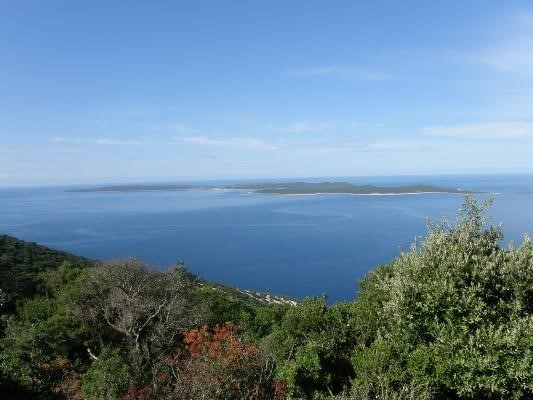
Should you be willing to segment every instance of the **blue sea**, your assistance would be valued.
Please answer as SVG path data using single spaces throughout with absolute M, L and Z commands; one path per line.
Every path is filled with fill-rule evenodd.
M 74 187 L 41 187 L 37 188 L 0 188 L 0 233 L 6 234 L 91 258 L 106 260 L 130 256 L 137 257 L 158 268 L 165 268 L 179 260 L 184 261 L 190 270 L 206 279 L 258 291 L 267 291 L 299 298 L 326 293 L 330 302 L 354 299 L 358 280 L 377 265 L 390 262 L 403 249 L 408 249 L 415 237 L 426 234 L 426 218 L 438 220 L 445 216 L 453 219 L 463 200 L 461 195 L 441 194 L 373 196 L 330 195 L 302 196 L 259 195 L 238 191 L 115 192 L 69 193 L 64 191 Z M 394 186 L 423 183 L 467 190 L 495 193 L 495 204 L 489 211 L 495 224 L 502 223 L 506 242 L 521 243 L 525 232 L 533 232 L 533 175 L 480 175 L 476 176 L 448 176 L 331 178 L 355 183 Z M 477 195 L 480 200 L 491 196 Z

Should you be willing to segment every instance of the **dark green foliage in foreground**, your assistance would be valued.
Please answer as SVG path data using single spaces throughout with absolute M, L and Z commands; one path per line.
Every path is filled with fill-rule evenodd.
M 248 301 L 244 301 L 233 292 L 223 290 L 218 287 L 210 285 L 206 283 L 196 289 L 193 294 L 193 302 L 198 305 L 203 305 L 209 309 L 208 323 L 212 326 L 230 321 L 240 323 L 243 315 L 248 313 L 253 312 L 254 305 Z
M 84 357 L 84 341 L 91 337 L 91 331 L 81 320 L 75 310 L 74 304 L 82 295 L 86 270 L 74 267 L 69 262 L 65 262 L 56 270 L 49 270 L 40 276 L 42 288 L 49 295 L 36 297 L 25 302 L 18 309 L 17 315 L 7 318 L 4 335 L 0 340 L 0 367 L 2 372 L 26 391 L 40 394 L 48 392 L 60 380 L 66 367 L 77 363 Z
M 286 382 L 289 395 L 299 398 L 309 398 L 317 399 L 322 398 L 331 393 L 337 393 L 349 384 L 349 380 L 353 377 L 353 369 L 351 365 L 350 355 L 354 345 L 353 316 L 353 307 L 349 304 L 339 304 L 331 307 L 327 307 L 325 298 L 309 298 L 288 310 L 261 341 L 262 345 L 274 356 L 277 361 L 279 378 Z
M 131 259 L 96 265 L 86 260 L 2 236 L 0 251 L 3 277 L 14 276 L 13 282 L 3 280 L 0 299 L 12 309 L 4 314 L 0 342 L 0 398 L 75 399 L 133 399 L 237 398 L 262 399 L 270 398 L 345 399 L 533 399 L 533 245 L 527 237 L 520 247 L 501 248 L 502 233 L 498 227 L 486 226 L 483 215 L 488 204 L 481 205 L 468 197 L 455 223 L 431 224 L 429 234 L 389 264 L 379 267 L 364 278 L 356 301 L 328 306 L 324 298 L 309 298 L 296 305 L 266 304 L 244 292 L 200 280 L 179 264 L 165 272 L 153 270 L 138 260 Z
M 363 290 L 355 304 L 357 312 L 366 318 L 360 318 L 360 340 L 352 356 L 355 373 L 352 389 L 358 398 L 398 398 L 405 396 L 420 398 L 522 398 L 533 393 L 533 246 L 528 237 L 518 249 L 512 247 L 505 249 L 498 246 L 503 234 L 499 228 L 485 226 L 482 214 L 488 204 L 480 205 L 468 197 L 454 226 L 445 223 L 432 226 L 427 238 L 412 246 L 410 251 L 402 254 L 388 266 L 378 269 L 362 281 Z
M 131 381 L 131 368 L 127 358 L 117 349 L 107 348 L 103 348 L 98 359 L 93 363 L 88 371 L 82 375 L 82 394 L 85 399 L 96 400 L 107 400 L 120 398 L 127 390 Z
M 49 270 L 58 268 L 63 262 L 68 261 L 72 264 L 81 267 L 86 267 L 94 264 L 90 260 L 64 252 L 52 249 L 32 243 L 25 242 L 5 235 L 0 235 L 0 298 L 1 304 L 0 312 L 7 313 L 13 312 L 16 302 L 20 301 L 24 301 L 42 292 L 40 285 L 41 281 L 40 274 Z

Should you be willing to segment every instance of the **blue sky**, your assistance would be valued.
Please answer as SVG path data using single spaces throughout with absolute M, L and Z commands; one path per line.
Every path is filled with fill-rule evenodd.
M 533 3 L 526 1 L 312 1 L 52 1 L 0 0 L 0 186 L 81 183 L 288 177 L 533 172 Z

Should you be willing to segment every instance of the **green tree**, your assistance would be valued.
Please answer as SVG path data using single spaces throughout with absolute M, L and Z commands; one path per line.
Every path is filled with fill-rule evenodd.
M 34 298 L 23 303 L 19 308 L 17 314 L 9 317 L 6 321 L 4 336 L 0 341 L 0 368 L 5 376 L 27 390 L 37 392 L 43 398 L 43 393 L 52 392 L 54 387 L 59 383 L 67 368 L 73 368 L 71 360 L 76 360 L 84 357 L 85 350 L 84 343 L 90 336 L 90 332 L 76 313 L 73 305 L 80 294 L 85 271 L 74 267 L 68 262 L 64 262 L 54 273 L 50 272 L 45 278 L 54 277 L 51 281 L 47 279 L 41 280 L 40 285 L 47 288 L 49 295 Z
M 131 382 L 131 377 L 128 357 L 121 354 L 119 350 L 106 347 L 102 349 L 98 358 L 91 366 L 87 372 L 82 375 L 82 383 L 81 392 L 85 400 L 113 400 L 118 399 L 126 393 L 127 389 Z
M 212 326 L 230 321 L 240 324 L 243 314 L 253 313 L 253 307 L 236 296 L 221 289 L 204 284 L 193 291 L 192 297 L 194 304 L 208 310 L 208 324 Z
M 273 354 L 277 362 L 277 370 L 278 378 L 286 382 L 289 396 L 299 398 L 320 399 L 332 394 L 339 393 L 348 384 L 353 372 L 350 360 L 350 353 L 353 346 L 353 318 L 351 304 L 339 304 L 332 307 L 328 307 L 324 298 L 308 298 L 296 306 L 288 309 L 281 320 L 261 342 L 263 347 Z
M 281 322 L 284 316 L 291 308 L 291 306 L 284 304 L 270 304 L 257 307 L 247 312 L 242 313 L 242 317 L 241 317 L 244 328 L 244 332 L 247 337 L 254 341 L 258 341 L 270 334 L 274 329 L 278 329 Z
M 0 310 L 2 314 L 15 313 L 17 304 L 26 301 L 34 296 L 43 294 L 40 285 L 42 281 L 40 274 L 47 271 L 57 269 L 64 261 L 68 261 L 73 265 L 80 267 L 87 267 L 93 265 L 93 261 L 64 252 L 55 250 L 32 243 L 25 242 L 5 235 L 0 235 L 0 291 L 2 299 Z
M 431 224 L 428 236 L 414 244 L 409 252 L 403 253 L 389 265 L 369 274 L 362 282 L 362 290 L 355 305 L 359 323 L 357 347 L 353 355 L 354 372 L 353 389 L 357 398 L 524 398 L 533 394 L 533 258 L 533 246 L 528 236 L 519 248 L 499 246 L 502 236 L 501 227 L 487 226 L 483 215 L 490 202 L 480 204 L 468 196 L 455 223 Z
M 88 271 L 88 276 L 85 287 L 86 299 L 80 304 L 80 308 L 89 323 L 107 327 L 101 337 L 102 343 L 114 343 L 130 353 L 136 377 L 140 382 L 153 379 L 152 373 L 162 356 L 181 344 L 183 332 L 205 323 L 208 317 L 207 305 L 193 302 L 193 293 L 197 284 L 197 278 L 190 274 L 183 265 L 178 265 L 165 271 L 151 270 L 147 265 L 136 259 L 125 259 L 98 265 Z

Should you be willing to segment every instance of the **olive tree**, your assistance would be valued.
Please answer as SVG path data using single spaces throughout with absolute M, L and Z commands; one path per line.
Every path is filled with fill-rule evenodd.
M 115 333 L 124 338 L 130 350 L 139 355 L 145 364 L 153 364 L 159 355 L 172 348 L 178 341 L 184 331 L 201 324 L 205 321 L 207 312 L 202 306 L 192 302 L 191 298 L 197 279 L 180 264 L 165 271 L 149 269 L 147 265 L 136 259 L 131 258 L 101 264 L 90 270 L 87 285 L 88 301 L 83 305 L 87 318 L 97 321 L 102 321 Z
M 378 269 L 363 280 L 362 290 L 356 303 L 358 318 L 359 341 L 353 356 L 355 378 L 353 382 L 355 398 L 527 398 L 533 394 L 533 245 L 527 236 L 521 246 L 503 248 L 500 243 L 503 236 L 501 228 L 487 225 L 483 215 L 491 201 L 480 204 L 467 196 L 455 223 L 431 224 L 428 236 L 414 244 L 409 251 L 403 253 L 389 265 Z

